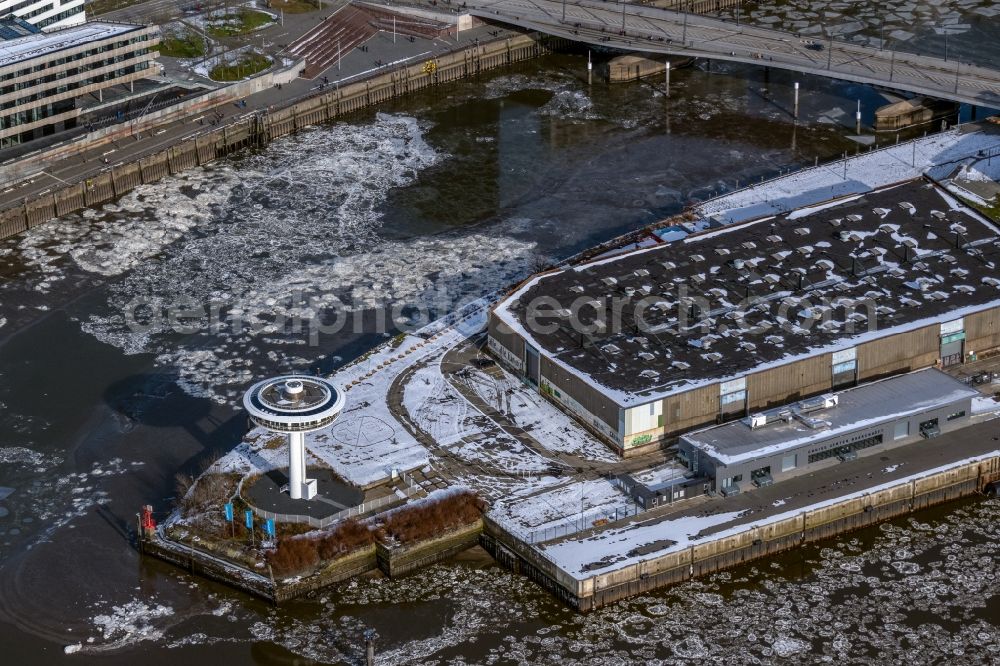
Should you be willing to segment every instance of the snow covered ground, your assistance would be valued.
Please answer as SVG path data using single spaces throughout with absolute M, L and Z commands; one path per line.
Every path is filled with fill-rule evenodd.
M 485 373 L 477 368 L 469 367 L 465 381 L 486 403 L 505 413 L 519 426 L 546 448 L 554 452 L 562 452 L 597 461 L 612 462 L 618 459 L 610 449 L 577 423 L 564 412 L 505 370 L 497 366 L 503 377 Z
M 477 410 L 453 387 L 441 373 L 439 356 L 426 366 L 416 371 L 405 386 L 403 403 L 411 421 L 424 432 L 433 437 L 436 444 L 487 476 L 510 474 L 539 474 L 549 469 L 552 463 L 526 446 L 518 439 L 502 430 L 500 426 Z
M 568 482 L 540 493 L 503 500 L 495 504 L 489 515 L 507 530 L 528 543 L 536 543 L 573 534 L 593 527 L 595 521 L 612 521 L 641 511 L 626 494 L 608 480 L 602 479 Z
M 986 414 L 992 412 L 1000 412 L 1000 403 L 990 397 L 984 396 L 973 398 L 972 403 L 972 414 Z
M 689 546 L 703 530 L 726 523 L 738 517 L 739 512 L 728 512 L 707 516 L 688 516 L 638 525 L 630 524 L 602 531 L 594 535 L 579 539 L 572 539 L 544 546 L 544 555 L 569 574 L 579 579 L 585 578 L 598 572 L 605 572 L 616 565 L 623 566 Z M 656 545 L 664 546 L 653 553 L 638 555 L 633 553 L 636 549 Z
M 397 421 L 386 400 L 392 382 L 407 369 L 431 357 L 439 356 L 441 352 L 485 327 L 487 300 L 481 300 L 467 307 L 456 323 L 425 338 L 420 335 L 406 335 L 400 340 L 387 343 L 334 374 L 330 379 L 346 391 L 346 403 L 341 416 L 332 426 L 306 435 L 306 447 L 310 455 L 332 469 L 343 478 L 359 486 L 365 486 L 391 477 L 393 469 L 405 471 L 425 466 L 429 461 L 427 450 Z M 287 453 L 285 448 L 265 449 L 270 438 L 261 427 L 249 432 L 247 440 L 217 462 L 213 468 L 223 471 L 265 470 L 281 464 Z

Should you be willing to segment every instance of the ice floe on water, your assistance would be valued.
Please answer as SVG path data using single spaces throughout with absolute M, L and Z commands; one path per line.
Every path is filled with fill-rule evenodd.
M 542 90 L 554 93 L 565 89 L 576 81 L 572 77 L 549 73 L 540 73 L 533 76 L 521 74 L 516 74 L 497 76 L 485 83 L 483 95 L 484 99 L 498 99 L 509 95 L 515 92 L 525 90 Z
M 412 116 L 378 114 L 373 122 L 316 127 L 271 145 L 266 152 L 187 173 L 132 193 L 100 212 L 77 215 L 35 229 L 18 244 L 26 262 L 43 273 L 48 287 L 68 274 L 67 255 L 76 269 L 119 278 L 107 287 L 108 304 L 80 323 L 84 331 L 128 353 L 151 353 L 160 365 L 177 365 L 183 390 L 221 402 L 233 399 L 264 368 L 301 369 L 316 363 L 322 352 L 305 346 L 315 341 L 311 322 L 330 326 L 344 316 L 345 331 L 371 331 L 371 322 L 359 326 L 345 314 L 395 308 L 384 328 L 420 321 L 425 309 L 434 316 L 504 285 L 528 272 L 534 244 L 479 233 L 417 238 L 403 243 L 380 238 L 382 207 L 392 189 L 412 184 L 419 174 L 447 157 L 424 141 L 424 127 Z
M 579 90 L 567 90 L 558 90 L 549 101 L 539 109 L 538 114 L 545 116 L 554 116 L 559 118 L 575 120 L 596 120 L 602 117 L 594 111 L 594 103 L 585 91 Z
M 80 268 L 88 272 L 108 276 L 115 276 L 135 268 L 158 254 L 193 228 L 206 223 L 211 219 L 213 210 L 227 199 L 231 183 L 215 178 L 210 188 L 201 187 L 203 176 L 192 172 L 186 172 L 165 183 L 141 186 L 116 204 L 108 204 L 101 209 L 59 219 L 29 229 L 19 240 L 18 248 L 27 265 L 41 271 L 49 280 L 36 287 L 44 292 L 52 288 L 51 282 L 65 276 L 63 258 L 68 256 Z M 176 196 L 187 189 L 187 196 Z
M 61 459 L 56 456 L 48 455 L 39 452 L 25 447 L 18 447 L 0 447 L 0 464 L 22 465 L 38 468 L 48 467 L 61 462 Z
M 110 493 L 101 487 L 102 479 L 134 471 L 141 463 L 127 463 L 118 457 L 105 461 L 92 463 L 89 469 L 76 472 L 65 472 L 61 467 L 63 460 L 57 456 L 41 454 L 29 449 L 15 447 L 0 449 L 0 463 L 6 461 L 33 467 L 30 481 L 20 480 L 18 476 L 5 477 L 15 487 L 0 489 L 0 498 L 0 518 L 8 518 L 0 522 L 0 566 L 10 546 L 17 542 L 35 544 L 45 541 L 78 518 L 85 515 L 96 507 L 110 502 Z
M 164 629 L 159 627 L 157 621 L 171 616 L 175 613 L 171 607 L 151 601 L 132 600 L 124 604 L 112 607 L 108 612 L 99 614 L 93 617 L 92 622 L 99 632 L 99 636 L 89 638 L 87 644 L 74 644 L 63 649 L 65 653 L 70 654 L 82 651 L 90 652 L 115 650 L 131 646 L 142 641 L 158 640 L 164 637 Z

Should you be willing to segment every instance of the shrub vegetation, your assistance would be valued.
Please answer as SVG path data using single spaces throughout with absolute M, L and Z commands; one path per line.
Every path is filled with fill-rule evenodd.
M 238 81 L 267 69 L 271 65 L 271 61 L 265 56 L 256 52 L 247 52 L 240 55 L 239 59 L 235 62 L 217 65 L 209 73 L 210 78 L 216 81 Z
M 349 554 L 374 543 L 374 536 L 370 528 L 354 519 L 347 519 L 337 525 L 336 529 L 320 536 L 283 537 L 279 539 L 276 549 L 268 554 L 267 558 L 275 576 L 286 576 L 311 572 L 320 564 Z
M 404 544 L 435 537 L 462 526 L 470 524 L 480 519 L 485 509 L 485 503 L 470 490 L 449 495 L 439 500 L 419 503 L 400 509 L 389 514 L 380 527 L 380 534 L 385 538 Z

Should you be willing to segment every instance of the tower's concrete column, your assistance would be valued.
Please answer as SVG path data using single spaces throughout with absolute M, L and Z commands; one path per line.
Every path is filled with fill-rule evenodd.
M 305 479 L 304 438 L 304 433 L 300 432 L 291 432 L 289 435 L 289 491 L 291 499 L 302 499 L 302 492 Z

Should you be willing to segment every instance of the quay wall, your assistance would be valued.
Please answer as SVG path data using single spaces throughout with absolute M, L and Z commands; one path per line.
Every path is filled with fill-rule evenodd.
M 483 530 L 483 522 L 481 520 L 435 538 L 406 547 L 394 547 L 381 543 L 376 543 L 377 567 L 390 577 L 398 577 L 449 558 L 478 544 Z
M 405 547 L 392 547 L 379 543 L 350 552 L 327 562 L 316 572 L 283 580 L 274 578 L 270 568 L 257 572 L 225 559 L 225 553 L 212 554 L 177 542 L 157 533 L 145 535 L 140 527 L 139 551 L 144 555 L 149 555 L 175 565 L 192 573 L 230 586 L 275 604 L 280 604 L 348 579 L 380 570 L 390 577 L 397 577 L 449 558 L 480 543 L 484 522 L 480 520 L 443 535 Z
M 220 559 L 170 541 L 159 535 L 151 536 L 145 535 L 140 529 L 139 548 L 141 555 L 149 555 L 179 567 L 189 572 L 230 586 L 273 603 L 277 602 L 275 582 L 267 576 L 256 574 L 234 564 L 228 564 Z
M 488 517 L 482 543 L 499 563 L 534 580 L 572 607 L 582 611 L 593 610 L 623 599 L 778 553 L 795 547 L 866 527 L 934 505 L 985 492 L 989 485 L 1000 481 L 1000 456 L 994 455 L 983 460 L 962 463 L 938 472 L 852 497 L 764 523 L 748 525 L 744 530 L 705 541 L 587 578 L 577 579 L 570 575 L 536 549 L 520 541 Z
M 18 234 L 56 217 L 111 202 L 141 185 L 155 182 L 166 176 L 209 163 L 247 148 L 265 146 L 273 140 L 296 132 L 306 127 L 333 120 L 420 90 L 474 76 L 482 72 L 540 56 L 568 43 L 564 40 L 537 34 L 527 34 L 474 46 L 321 93 L 279 109 L 251 114 L 130 162 L 114 166 L 80 182 L 69 184 L 0 211 L 0 239 Z M 248 96 L 249 92 L 244 91 L 234 97 L 230 90 L 225 99 Z M 115 130 L 129 134 L 135 129 L 126 125 Z

